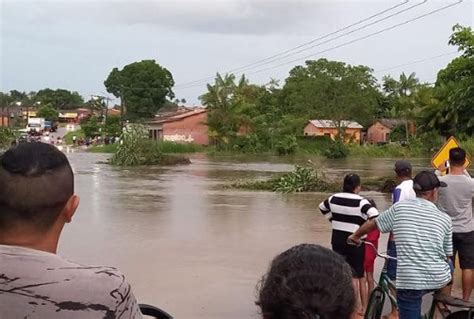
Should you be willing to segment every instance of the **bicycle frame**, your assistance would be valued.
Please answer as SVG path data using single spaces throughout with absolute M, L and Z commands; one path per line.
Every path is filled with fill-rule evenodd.
M 386 268 L 387 264 L 387 260 L 386 260 L 378 281 L 374 289 L 370 292 L 369 299 L 366 312 L 364 318 L 366 319 L 370 319 L 369 317 L 372 311 L 372 308 L 378 305 L 371 301 L 375 300 L 377 292 L 382 292 L 380 304 L 384 305 L 387 295 L 392 307 L 397 308 L 397 304 L 396 299 L 393 292 L 395 292 L 395 285 L 391 279 L 388 276 Z

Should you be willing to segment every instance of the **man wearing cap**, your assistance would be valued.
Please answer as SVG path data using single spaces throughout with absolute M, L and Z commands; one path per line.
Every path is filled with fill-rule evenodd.
M 411 163 L 405 160 L 400 160 L 395 163 L 394 169 L 397 176 L 398 186 L 394 190 L 392 196 L 393 204 L 403 201 L 416 198 L 416 194 L 413 188 L 412 173 L 412 168 Z M 396 280 L 396 268 L 397 264 L 396 260 L 389 260 L 387 264 L 387 274 L 391 280 Z M 392 232 L 390 234 L 387 245 L 387 252 L 390 256 L 397 257 L 396 249 L 396 245 Z M 396 314 L 396 309 L 393 309 L 392 314 Z
M 444 211 L 451 217 L 453 225 L 453 241 L 454 257 L 459 254 L 460 267 L 462 270 L 462 287 L 464 300 L 469 300 L 470 298 L 473 286 L 474 252 L 474 223 L 472 213 L 472 199 L 474 192 L 474 181 L 467 172 L 464 167 L 466 159 L 466 152 L 461 148 L 457 147 L 450 150 L 449 157 L 450 170 L 448 174 L 438 178 L 448 186 L 440 190 L 440 196 L 438 202 L 440 209 Z M 442 174 L 438 169 L 437 175 Z
M 377 227 L 383 233 L 392 231 L 397 245 L 397 301 L 401 319 L 418 319 L 421 315 L 421 304 L 423 295 L 446 286 L 451 280 L 451 274 L 448 259 L 453 255 L 452 240 L 452 222 L 448 215 L 438 209 L 434 203 L 438 197 L 438 188 L 447 186 L 444 182 L 440 182 L 435 173 L 424 171 L 416 175 L 413 181 L 417 198 L 396 203 L 376 218 L 367 222 L 348 238 L 348 241 L 359 244 L 361 237 Z

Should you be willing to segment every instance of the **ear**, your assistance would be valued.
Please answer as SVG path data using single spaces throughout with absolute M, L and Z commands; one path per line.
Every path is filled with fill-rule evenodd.
M 61 214 L 64 218 L 66 223 L 70 223 L 72 220 L 72 218 L 75 213 L 80 201 L 80 198 L 76 195 L 72 195 L 67 202 L 63 209 L 63 210 Z

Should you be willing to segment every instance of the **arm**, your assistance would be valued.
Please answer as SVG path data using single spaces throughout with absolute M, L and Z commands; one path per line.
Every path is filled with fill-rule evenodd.
M 443 248 L 445 253 L 448 258 L 452 256 L 453 256 L 453 252 L 452 231 L 453 230 L 451 221 L 449 221 L 449 226 L 445 234 L 444 240 L 443 243 Z
M 360 238 L 373 230 L 377 228 L 377 226 L 374 219 L 371 219 L 366 222 L 354 233 L 348 237 L 348 242 L 349 244 L 354 243 L 358 245 L 361 243 Z
M 330 197 L 324 201 L 320 203 L 319 208 L 322 214 L 330 221 L 332 220 L 332 217 L 330 205 L 330 201 L 331 197 Z
M 400 200 L 401 190 L 400 188 L 395 188 L 393 191 L 393 195 L 392 199 L 393 201 L 392 203 L 394 204 L 398 202 Z

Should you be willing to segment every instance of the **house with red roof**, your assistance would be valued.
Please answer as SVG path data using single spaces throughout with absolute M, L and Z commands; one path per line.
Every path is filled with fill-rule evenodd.
M 181 143 L 193 143 L 201 145 L 209 145 L 208 129 L 207 122 L 207 110 L 204 108 L 188 108 L 187 110 L 178 112 L 173 115 L 167 114 L 167 116 L 158 116 L 146 123 L 148 125 L 149 133 L 150 139 L 176 142 Z

